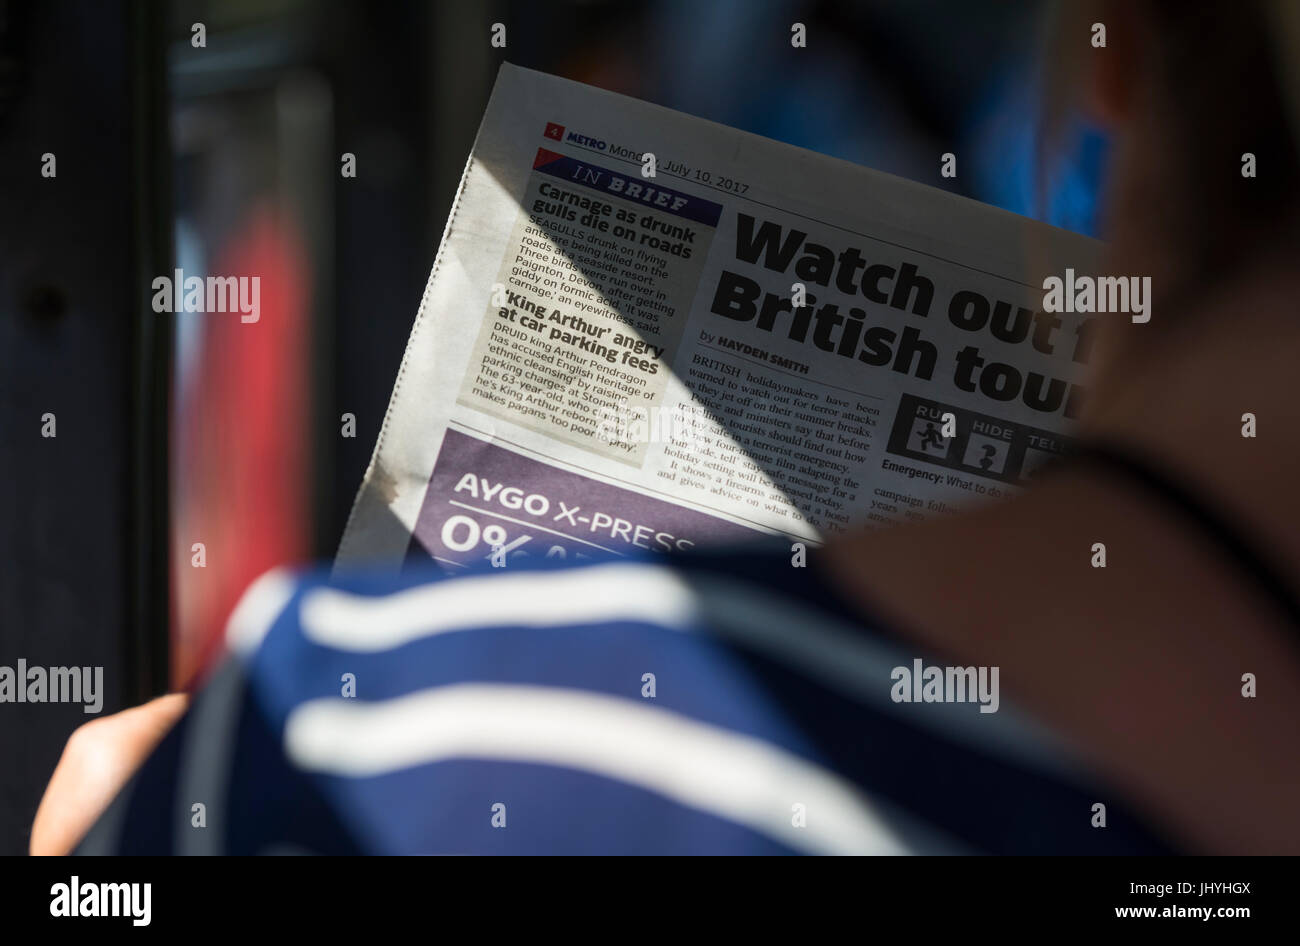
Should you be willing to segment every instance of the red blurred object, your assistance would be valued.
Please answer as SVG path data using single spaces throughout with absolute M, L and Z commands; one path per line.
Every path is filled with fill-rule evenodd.
M 180 313 L 176 319 L 202 319 L 192 380 L 180 394 L 175 429 L 172 584 L 175 592 L 171 678 L 174 686 L 190 687 L 202 677 L 219 648 L 225 621 L 245 589 L 257 576 L 275 566 L 306 561 L 311 549 L 309 450 L 309 266 L 301 237 L 276 213 L 264 206 L 256 208 L 215 256 L 210 275 L 260 277 L 260 316 L 257 322 L 242 322 L 240 312 Z M 206 567 L 194 567 L 194 543 L 205 545 Z

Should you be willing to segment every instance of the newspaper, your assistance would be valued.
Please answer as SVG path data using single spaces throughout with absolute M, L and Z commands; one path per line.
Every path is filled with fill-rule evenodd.
M 773 534 L 811 543 L 855 526 L 919 518 L 1017 492 L 1040 465 L 1063 451 L 1082 397 L 1089 333 L 1085 316 L 1042 312 L 1044 275 L 1094 269 L 1101 244 L 938 190 L 579 83 L 503 64 L 462 179 L 405 353 L 374 454 L 341 543 L 337 564 L 399 567 L 413 558 L 456 567 L 490 558 L 498 566 L 522 556 L 608 558 L 641 549 L 674 550 Z

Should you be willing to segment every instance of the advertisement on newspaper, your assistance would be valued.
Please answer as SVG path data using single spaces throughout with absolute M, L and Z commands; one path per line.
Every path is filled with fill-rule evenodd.
M 921 518 L 1011 494 L 1065 449 L 1085 393 L 1090 334 L 1087 315 L 1043 311 L 1043 276 L 1096 268 L 1097 242 L 921 185 L 585 85 L 504 65 L 454 202 L 372 459 L 339 550 L 339 565 L 392 566 L 431 558 L 449 568 L 526 556 L 609 559 L 640 549 L 670 551 L 772 534 L 810 543 L 852 527 Z

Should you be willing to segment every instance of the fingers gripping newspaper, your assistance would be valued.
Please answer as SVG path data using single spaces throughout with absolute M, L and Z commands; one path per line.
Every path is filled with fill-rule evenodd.
M 341 543 L 337 564 L 400 567 L 412 557 L 453 568 L 488 559 L 501 566 L 522 556 L 610 558 L 643 549 L 676 550 L 773 533 L 811 544 L 854 525 L 919 518 L 1016 492 L 1039 465 L 1061 452 L 1078 407 L 1089 332 L 1081 316 L 1042 312 L 1044 274 L 1092 270 L 1100 244 L 948 193 L 581 84 L 504 64 L 474 145 L 419 309 L 375 451 Z

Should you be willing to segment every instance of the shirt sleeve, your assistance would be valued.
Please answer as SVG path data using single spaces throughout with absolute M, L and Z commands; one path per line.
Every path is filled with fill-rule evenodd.
M 229 623 L 230 658 L 84 841 L 81 853 L 677 854 L 1158 853 L 1168 849 L 1117 804 L 1105 832 L 1091 829 L 1086 815 L 1096 795 L 1051 738 L 1005 702 L 995 714 L 965 704 L 901 705 L 890 698 L 892 670 L 916 658 L 907 643 L 864 624 L 814 568 L 795 568 L 787 551 L 756 548 L 674 558 L 562 567 L 491 569 L 449 578 L 420 571 L 392 577 L 268 574 L 252 586 Z

